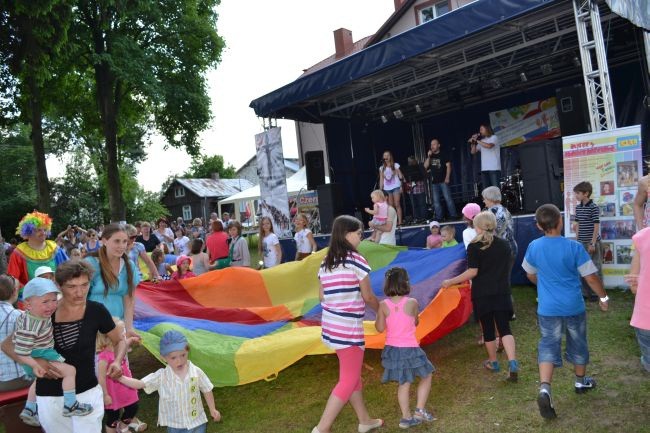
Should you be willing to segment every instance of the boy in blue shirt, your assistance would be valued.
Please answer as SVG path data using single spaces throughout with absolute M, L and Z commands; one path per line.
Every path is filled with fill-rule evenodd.
M 535 216 L 538 228 L 544 232 L 544 236 L 531 242 L 528 247 L 522 265 L 530 281 L 538 287 L 538 320 L 541 336 L 538 346 L 538 360 L 541 385 L 537 400 L 541 416 L 547 419 L 556 418 L 556 414 L 551 397 L 551 380 L 555 366 L 561 367 L 562 363 L 561 349 L 562 329 L 566 329 L 566 359 L 575 366 L 575 393 L 584 393 L 596 386 L 595 379 L 585 375 L 589 356 L 587 341 L 585 305 L 581 289 L 581 275 L 599 297 L 601 311 L 607 311 L 609 299 L 598 276 L 596 267 L 581 244 L 562 236 L 563 222 L 559 209 L 550 203 L 538 207 Z

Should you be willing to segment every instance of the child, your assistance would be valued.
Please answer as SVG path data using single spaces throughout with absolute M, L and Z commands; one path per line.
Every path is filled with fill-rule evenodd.
M 467 251 L 469 243 L 475 238 L 477 234 L 474 228 L 473 224 L 473 220 L 476 215 L 482 211 L 479 205 L 475 203 L 468 203 L 463 207 L 462 212 L 463 218 L 468 227 L 462 233 L 464 245 Z
M 103 391 L 106 433 L 127 433 L 131 427 L 135 432 L 141 432 L 147 429 L 147 424 L 142 422 L 135 417 L 138 407 L 138 395 L 136 391 L 107 376 L 108 367 L 115 359 L 112 341 L 104 334 L 98 332 L 96 340 L 96 350 L 98 354 L 97 379 Z M 132 376 L 127 359 L 124 357 L 121 364 L 122 374 L 130 379 Z M 124 322 L 113 316 L 116 326 L 125 334 Z
M 81 260 L 83 257 L 81 250 L 78 248 L 72 248 L 70 251 L 69 256 L 70 260 Z
M 564 328 L 567 336 L 565 356 L 568 361 L 574 364 L 576 393 L 583 393 L 595 387 L 596 383 L 594 379 L 586 375 L 586 365 L 589 361 L 589 354 L 587 342 L 585 306 L 581 293 L 581 276 L 585 278 L 590 287 L 600 298 L 600 308 L 605 312 L 608 308 L 608 298 L 598 275 L 596 267 L 583 247 L 578 242 L 562 237 L 563 222 L 559 209 L 551 204 L 544 204 L 537 209 L 535 215 L 538 228 L 544 232 L 544 236 L 533 241 L 528 246 L 522 266 L 532 284 L 537 284 L 538 300 L 538 320 L 541 336 L 538 346 L 538 357 L 540 380 L 541 385 L 537 400 L 541 416 L 548 419 L 555 418 L 556 414 L 551 396 L 551 381 L 554 368 L 562 365 L 561 339 Z
M 176 262 L 177 270 L 173 273 L 171 278 L 175 280 L 180 280 L 188 278 L 197 277 L 190 269 L 192 264 L 192 260 L 189 256 L 182 255 L 177 258 Z
M 189 256 L 192 261 L 194 265 L 193 272 L 197 276 L 207 272 L 212 269 L 209 263 L 209 258 L 208 254 L 203 251 L 204 247 L 204 241 L 200 238 L 194 238 L 190 243 L 191 247 Z
M 296 255 L 295 260 L 300 261 L 317 250 L 317 246 L 312 233 L 308 227 L 308 221 L 306 215 L 299 213 L 294 217 L 295 232 L 294 239 L 296 243 Z
M 270 268 L 281 263 L 282 259 L 282 252 L 278 237 L 274 232 L 272 222 L 269 217 L 262 217 L 260 224 L 260 232 L 259 236 L 260 240 L 258 246 L 259 252 L 263 257 L 263 264 L 264 268 Z
M 630 325 L 634 327 L 641 353 L 641 364 L 645 371 L 650 373 L 650 294 L 648 281 L 649 276 L 648 272 L 650 268 L 648 261 L 648 257 L 650 257 L 650 243 L 648 239 L 650 235 L 650 228 L 646 227 L 635 234 L 632 238 L 633 244 L 636 252 L 632 259 L 630 274 L 625 276 L 625 280 L 630 286 L 631 291 L 635 294 L 635 300 L 633 312 Z
M 443 248 L 452 247 L 458 245 L 458 243 L 455 238 L 455 227 L 452 225 L 447 225 L 441 228 L 442 245 L 440 246 Z
M 176 255 L 188 255 L 190 250 L 190 242 L 189 237 L 185 236 L 185 232 L 184 228 L 179 226 L 176 229 L 175 233 L 176 237 L 173 242 Z
M 510 247 L 508 241 L 495 236 L 496 224 L 496 218 L 492 212 L 484 211 L 475 216 L 473 222 L 477 235 L 468 246 L 467 253 L 468 269 L 460 275 L 442 282 L 442 287 L 448 287 L 472 279 L 471 297 L 475 314 L 481 324 L 484 343 L 488 358 L 483 364 L 486 369 L 495 373 L 499 372 L 500 368 L 497 358 L 497 346 L 495 325 L 506 352 L 509 363 L 509 371 L 508 380 L 514 382 L 518 380 L 519 365 L 516 356 L 515 340 L 510 329 L 509 322 L 513 312 L 510 284 L 509 262 L 503 258 L 510 256 Z
M 118 379 L 120 383 L 135 389 L 142 389 L 149 394 L 155 391 L 159 393 L 158 425 L 167 427 L 168 432 L 206 432 L 207 419 L 200 396 L 202 394 L 207 404 L 212 418 L 215 422 L 221 420 L 221 415 L 215 406 L 214 397 L 212 393 L 213 385 L 205 373 L 188 359 L 189 347 L 186 337 L 177 330 L 169 330 L 163 335 L 160 341 L 159 352 L 167 363 L 166 367 L 146 376 L 141 380 L 123 376 Z
M 442 237 L 440 234 L 440 226 L 439 222 L 435 221 L 431 221 L 429 225 L 431 233 L 426 240 L 426 248 L 429 249 L 438 248 L 442 247 Z
M 230 220 L 228 232 L 231 237 L 230 247 L 229 245 L 230 266 L 235 267 L 249 267 L 251 263 L 250 260 L 250 254 L 248 244 L 245 238 L 241 237 L 242 231 L 242 226 L 240 222 L 236 220 Z
M 590 182 L 580 182 L 574 188 L 575 197 L 578 202 L 573 229 L 577 237 L 577 241 L 581 243 L 585 249 L 589 254 L 590 258 L 598 270 L 598 276 L 602 275 L 602 264 L 600 229 L 600 208 L 590 199 L 593 189 Z M 587 281 L 582 280 L 582 289 L 583 297 L 592 302 L 597 302 L 598 298 L 594 292 L 589 288 Z
M 379 302 L 373 293 L 369 277 L 370 268 L 366 260 L 358 253 L 357 248 L 363 237 L 363 224 L 356 218 L 346 215 L 341 215 L 334 220 L 329 248 L 318 273 L 322 311 L 322 342 L 331 349 L 335 350 L 339 361 L 339 381 L 332 391 L 318 425 L 312 429 L 312 433 L 329 432 L 336 418 L 349 400 L 359 420 L 358 431 L 362 433 L 368 432 L 383 425 L 383 420 L 370 418 L 364 403 L 362 393 L 361 370 L 363 363 L 365 339 L 363 325 L 366 305 L 377 312 Z
M 50 280 L 55 281 L 54 277 L 54 273 L 52 269 L 48 266 L 39 266 L 34 272 L 34 277 L 36 277 L 45 278 Z
M 165 255 L 162 249 L 156 247 L 151 254 L 151 258 L 154 264 L 157 268 L 159 274 L 162 280 L 170 280 L 170 275 L 171 267 L 165 261 Z
M 57 296 L 60 292 L 55 283 L 51 280 L 44 278 L 34 278 L 25 285 L 23 292 L 23 297 L 27 311 L 17 319 L 13 340 L 15 347 L 15 352 L 28 376 L 44 377 L 46 371 L 33 358 L 47 359 L 63 376 L 62 384 L 64 400 L 62 413 L 64 417 L 89 415 L 94 410 L 91 405 L 77 401 L 75 390 L 75 379 L 76 371 L 74 367 L 64 363 L 65 359 L 60 354 L 54 350 L 53 328 L 51 318 L 57 307 Z
M 432 421 L 436 419 L 425 408 L 431 387 L 432 373 L 435 369 L 420 346 L 416 338 L 415 331 L 418 321 L 418 315 L 419 309 L 417 300 L 407 296 L 410 292 L 410 285 L 407 272 L 402 268 L 396 267 L 388 270 L 385 275 L 384 288 L 384 294 L 388 297 L 380 305 L 375 323 L 376 329 L 380 332 L 386 331 L 386 342 L 382 354 L 382 364 L 385 369 L 381 382 L 395 381 L 399 383 L 397 394 L 402 416 L 398 427 L 405 429 L 419 424 L 423 421 Z M 417 376 L 421 377 L 417 392 L 417 399 L 415 413 L 411 413 L 409 398 L 410 386 Z
M 373 216 L 372 223 L 370 227 L 374 227 L 386 224 L 388 217 L 388 205 L 385 199 L 384 192 L 378 189 L 371 192 L 370 196 L 373 203 L 373 209 L 365 208 L 365 212 Z M 378 242 L 381 235 L 381 231 L 374 229 L 372 234 L 370 240 L 374 242 Z

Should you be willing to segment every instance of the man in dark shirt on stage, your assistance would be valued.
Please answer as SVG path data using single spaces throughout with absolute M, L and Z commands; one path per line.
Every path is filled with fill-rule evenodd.
M 444 220 L 444 215 L 441 200 L 441 195 L 443 196 L 446 203 L 450 219 L 456 219 L 457 215 L 454 203 L 451 197 L 449 186 L 451 171 L 451 162 L 449 158 L 441 152 L 441 146 L 439 141 L 435 138 L 431 140 L 430 149 L 427 154 L 427 158 L 424 163 L 424 168 L 430 171 L 432 183 L 432 189 L 435 215 L 438 220 Z

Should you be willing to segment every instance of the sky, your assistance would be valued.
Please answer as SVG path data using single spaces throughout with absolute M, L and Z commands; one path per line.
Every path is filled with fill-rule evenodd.
M 217 32 L 225 39 L 226 47 L 222 53 L 222 60 L 215 70 L 207 73 L 213 117 L 210 127 L 201 135 L 203 153 L 208 155 L 221 154 L 226 162 L 238 169 L 255 154 L 254 135 L 263 131 L 262 121 L 249 106 L 251 101 L 295 80 L 303 70 L 334 53 L 333 31 L 342 27 L 351 30 L 355 41 L 376 32 L 394 10 L 394 0 L 222 0 L 218 8 Z M 148 160 L 140 164 L 138 179 L 145 189 L 157 192 L 169 174 L 181 174 L 192 161 L 184 152 L 174 149 L 163 150 L 164 140 L 156 136 L 150 148 Z M 298 157 L 293 120 L 279 120 L 278 124 L 282 129 L 284 157 Z

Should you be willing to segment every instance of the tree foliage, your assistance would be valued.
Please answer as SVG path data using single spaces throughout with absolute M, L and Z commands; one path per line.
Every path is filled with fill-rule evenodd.
M 209 156 L 205 155 L 201 155 L 198 157 L 193 159 L 188 170 L 180 177 L 187 178 L 211 178 L 214 173 L 219 174 L 220 178 L 229 179 L 234 178 L 235 174 L 235 167 L 229 164 L 226 168 L 223 157 L 224 156 L 218 155 Z

